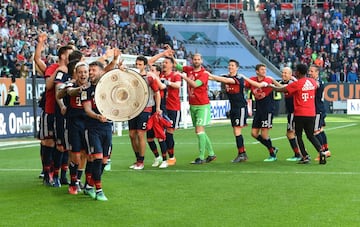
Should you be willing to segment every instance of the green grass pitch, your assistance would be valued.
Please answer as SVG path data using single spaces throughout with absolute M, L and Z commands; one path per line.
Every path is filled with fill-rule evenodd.
M 82 194 L 68 195 L 67 187 L 55 188 L 45 187 L 38 177 L 40 170 L 39 145 L 34 138 L 18 138 L 15 144 L 6 144 L 15 140 L 1 140 L 0 180 L 0 226 L 207 226 L 358 226 L 360 222 L 359 208 L 360 202 L 359 128 L 360 116 L 328 115 L 326 131 L 332 156 L 324 166 L 313 161 L 308 165 L 300 165 L 284 160 L 292 155 L 289 143 L 285 137 L 286 127 L 286 120 L 284 116 L 276 117 L 270 134 L 274 145 L 279 148 L 278 161 L 271 163 L 262 162 L 268 155 L 267 150 L 250 136 L 251 120 L 248 121 L 249 126 L 243 129 L 246 148 L 249 158 L 248 162 L 235 164 L 230 162 L 236 155 L 235 141 L 229 121 L 213 124 L 206 129 L 214 147 L 218 159 L 212 163 L 196 166 L 188 164 L 198 156 L 197 140 L 193 128 L 175 131 L 177 165 L 162 169 L 150 167 L 154 157 L 148 148 L 145 159 L 145 169 L 141 171 L 129 170 L 128 166 L 135 161 L 128 136 L 114 136 L 113 141 L 112 170 L 103 174 L 103 189 L 109 201 L 105 202 L 95 201 Z M 316 153 L 304 136 L 305 145 L 314 160 Z

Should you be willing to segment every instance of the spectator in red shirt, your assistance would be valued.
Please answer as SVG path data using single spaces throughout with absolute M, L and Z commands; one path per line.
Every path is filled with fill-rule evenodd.
M 268 35 L 269 39 L 272 44 L 276 41 L 277 37 L 277 32 L 275 28 L 272 28 L 268 33 Z

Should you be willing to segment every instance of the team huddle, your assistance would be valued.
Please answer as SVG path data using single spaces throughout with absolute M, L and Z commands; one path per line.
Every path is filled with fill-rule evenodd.
M 143 56 L 138 56 L 135 61 L 135 67 L 148 86 L 150 95 L 145 108 L 139 115 L 128 121 L 130 142 L 135 156 L 135 162 L 128 167 L 134 170 L 143 170 L 147 142 L 154 156 L 153 166 L 163 169 L 176 164 L 174 133 L 179 126 L 181 115 L 180 91 L 182 80 L 187 82 L 191 117 L 198 141 L 199 155 L 190 163 L 196 165 L 212 162 L 217 158 L 210 139 L 206 134 L 205 127 L 211 122 L 210 101 L 208 95 L 208 80 L 214 80 L 225 84 L 225 88 L 230 104 L 230 118 L 237 149 L 236 157 L 231 162 L 240 163 L 248 160 L 241 129 L 247 125 L 248 112 L 247 101 L 244 93 L 245 89 L 250 89 L 255 99 L 256 111 L 253 118 L 251 135 L 268 149 L 269 155 L 264 162 L 276 162 L 278 149 L 272 144 L 269 133 L 272 126 L 274 103 L 273 90 L 284 92 L 288 119 L 287 136 L 294 153 L 287 161 L 296 161 L 301 164 L 310 163 L 310 157 L 305 148 L 302 138 L 303 129 L 318 153 L 319 164 L 326 164 L 326 157 L 330 156 L 325 133 L 323 129 L 325 125 L 325 109 L 322 101 L 323 85 L 318 78 L 319 70 L 316 66 L 310 66 L 309 73 L 306 65 L 298 64 L 293 78 L 291 68 L 283 68 L 281 83 L 266 75 L 266 65 L 258 64 L 255 69 L 256 76 L 248 78 L 238 73 L 239 61 L 231 59 L 228 64 L 228 76 L 217 76 L 210 73 L 202 66 L 202 56 L 194 53 L 191 66 L 183 66 L 175 61 L 171 47 L 167 46 L 165 50 L 149 59 Z M 63 46 L 58 49 L 58 62 L 48 66 L 40 59 L 47 38 L 47 34 L 40 34 L 34 57 L 38 72 L 45 76 L 46 91 L 42 99 L 43 112 L 41 118 L 39 135 L 43 168 L 44 185 L 58 187 L 69 184 L 68 193 L 77 194 L 82 191 L 94 199 L 101 201 L 108 201 L 103 191 L 101 178 L 104 170 L 110 169 L 110 160 L 112 149 L 112 136 L 113 122 L 101 114 L 95 103 L 96 86 L 103 75 L 115 68 L 122 70 L 126 69 L 120 60 L 121 52 L 116 48 L 108 50 L 101 58 L 88 64 L 80 51 L 71 45 Z M 85 184 L 80 182 L 85 171 Z M 163 57 L 161 66 L 156 61 Z M 67 178 L 67 170 L 70 174 L 70 183 Z M 155 139 L 157 139 L 160 149 L 156 146 Z M 306 77 L 307 72 L 311 78 Z M 108 57 L 113 59 L 108 62 Z

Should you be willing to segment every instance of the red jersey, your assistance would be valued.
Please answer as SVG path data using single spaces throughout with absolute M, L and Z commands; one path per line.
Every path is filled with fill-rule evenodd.
M 155 101 L 154 96 L 157 91 L 159 91 L 159 87 L 157 82 L 154 80 L 153 76 L 142 75 L 144 79 L 147 83 L 149 87 L 150 97 L 148 101 L 147 105 L 144 110 L 143 112 L 150 112 L 152 111 L 152 107 L 156 105 Z
M 148 119 L 147 126 L 147 130 L 153 129 L 155 135 L 155 139 L 156 138 L 165 140 L 166 138 L 165 130 L 166 128 L 170 128 L 172 126 L 172 122 L 164 118 L 159 114 L 154 114 Z
M 246 81 L 244 81 L 244 85 L 246 88 L 250 88 L 251 91 L 256 101 L 255 103 L 257 111 L 257 113 L 272 113 L 273 111 L 274 105 L 273 92 L 272 88 L 268 87 L 264 87 L 258 88 L 254 86 L 253 86 Z M 265 77 L 260 81 L 259 81 L 257 76 L 254 76 L 249 78 L 249 79 L 257 82 L 260 83 L 272 84 L 273 82 L 271 77 Z
M 315 93 L 317 88 L 317 84 L 315 80 L 311 78 L 307 78 L 305 77 L 291 83 L 286 87 L 288 92 L 288 93 L 293 95 L 294 103 L 294 116 L 298 116 L 313 117 L 316 115 L 315 106 Z
M 53 89 L 46 89 L 46 93 L 45 94 L 46 98 L 45 109 L 45 113 L 50 114 L 54 114 L 55 112 L 55 106 L 56 102 L 55 97 L 55 87 L 51 88 Z M 54 63 L 47 67 L 44 74 L 45 80 L 51 76 L 56 70 L 59 66 L 59 64 L 58 63 Z
M 167 89 L 161 89 L 160 92 L 161 99 L 164 99 L 165 97 L 165 96 Z M 165 75 L 161 74 L 159 75 L 160 79 L 165 79 Z
M 268 87 L 256 88 L 258 87 L 253 86 L 249 83 L 246 81 L 244 81 L 244 84 L 246 88 L 250 88 L 252 93 L 253 93 L 254 97 L 256 100 L 260 100 L 268 96 L 272 93 L 272 88 Z M 257 82 L 260 83 L 264 82 L 268 84 L 272 84 L 272 78 L 268 77 L 264 77 L 264 79 L 260 81 L 259 81 L 257 76 L 252 76 L 254 77 L 250 77 L 249 79 Z
M 210 103 L 208 95 L 208 74 L 206 73 L 204 68 L 201 68 L 201 70 L 197 72 L 194 72 L 194 68 L 191 66 L 183 66 L 183 70 L 187 75 L 187 77 L 194 81 L 199 80 L 203 83 L 202 84 L 201 86 L 195 88 L 188 86 L 189 104 L 192 105 L 205 105 Z
M 174 88 L 170 86 L 167 87 L 166 105 L 166 109 L 168 110 L 172 110 L 177 111 L 181 110 L 180 91 L 180 89 L 178 88 Z M 172 72 L 170 74 L 166 76 L 164 74 L 164 78 L 170 82 L 174 83 L 177 82 L 181 81 L 181 77 L 178 73 Z

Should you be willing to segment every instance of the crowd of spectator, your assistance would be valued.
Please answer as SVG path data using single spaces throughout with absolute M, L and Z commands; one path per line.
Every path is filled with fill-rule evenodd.
M 260 40 L 257 46 L 258 51 L 267 58 L 280 69 L 286 66 L 293 66 L 299 63 L 312 64 L 316 64 L 322 68 L 322 76 L 323 80 L 331 82 L 359 82 L 360 40 L 360 1 L 349 1 L 342 3 L 331 0 L 330 2 L 326 1 L 317 5 L 312 5 L 305 3 L 300 10 L 284 12 L 279 10 L 278 4 L 267 4 L 266 9 L 266 13 L 262 14 L 262 22 L 267 35 Z
M 92 0 L 82 1 L 60 0 L 51 1 L 47 0 L 32 1 L 28 0 L 2 1 L 0 9 L 0 41 L 1 45 L 0 62 L 1 77 L 27 77 L 31 71 L 32 57 L 37 41 L 37 35 L 44 31 L 48 33 L 47 47 L 43 53 L 43 60 L 49 64 L 56 60 L 57 48 L 62 45 L 73 44 L 88 57 L 102 56 L 108 48 L 117 47 L 121 49 L 123 54 L 127 54 L 153 56 L 163 49 L 164 44 L 171 44 L 175 38 L 168 35 L 161 23 L 157 22 L 151 24 L 146 21 L 152 17 L 163 19 L 167 16 L 164 10 L 176 4 L 189 8 L 198 1 L 172 1 L 168 0 L 162 1 L 158 0 L 148 1 L 136 1 L 134 7 L 122 9 L 120 0 L 108 0 L 98 1 Z M 186 58 L 187 54 L 185 48 L 182 44 L 178 43 L 175 45 L 176 57 Z
M 360 40 L 360 2 L 349 1 L 343 5 L 336 3 L 332 0 L 321 3 L 319 7 L 311 6 L 305 2 L 300 10 L 281 11 L 278 3 L 266 3 L 264 13 L 260 14 L 266 34 L 260 41 L 249 36 L 243 16 L 243 11 L 233 12 L 228 14 L 215 9 L 209 9 L 206 1 L 184 0 L 172 1 L 168 0 L 136 1 L 134 7 L 122 8 L 120 0 L 108 0 L 98 1 L 92 0 L 82 1 L 60 0 L 51 1 L 47 0 L 17 0 L 1 2 L 0 13 L 0 41 L 1 45 L 0 62 L 1 76 L 27 77 L 31 71 L 32 55 L 36 45 L 37 35 L 44 30 L 48 33 L 48 44 L 43 56 L 44 60 L 49 63 L 53 62 L 57 53 L 57 48 L 61 45 L 74 44 L 88 57 L 101 56 L 108 48 L 117 47 L 125 54 L 153 56 L 163 49 L 164 44 L 171 44 L 176 51 L 176 58 L 191 59 L 191 55 L 179 41 L 167 33 L 160 21 L 165 20 L 185 21 L 197 19 L 228 19 L 250 42 L 264 56 L 280 69 L 286 66 L 292 66 L 299 63 L 316 64 L 323 68 L 322 76 L 325 80 L 333 82 L 354 82 L 359 80 Z

